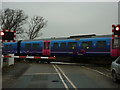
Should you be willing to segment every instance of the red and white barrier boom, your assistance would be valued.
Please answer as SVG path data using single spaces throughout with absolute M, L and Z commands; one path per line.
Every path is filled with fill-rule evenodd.
M 14 56 L 14 54 L 7 54 L 9 55 L 4 55 L 6 56 L 2 55 L 1 60 L 3 61 L 3 58 L 8 58 L 7 63 L 8 61 L 8 66 L 11 65 L 15 64 L 14 63 L 14 59 L 17 58 L 23 58 L 36 59 L 56 59 L 55 55 L 54 57 L 45 57 L 33 56 Z M 1 69 L 3 65 L 2 66 L 3 63 L 1 65 Z
M 32 56 L 4 56 L 2 55 L 3 58 L 23 58 L 36 59 L 56 59 L 55 55 L 54 57 L 44 57 Z

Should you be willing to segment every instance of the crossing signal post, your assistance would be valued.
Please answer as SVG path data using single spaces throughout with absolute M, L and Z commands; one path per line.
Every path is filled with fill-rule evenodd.
M 115 38 L 118 37 L 116 38 L 120 37 L 120 25 L 114 26 L 116 25 L 112 25 L 113 29 L 112 28 L 113 36 L 111 36 Z
M 111 56 L 116 57 L 120 56 L 120 25 L 115 25 L 117 26 L 113 25 L 112 26 L 113 30 L 112 28 L 112 43 L 111 52 Z
M 1 45 L 0 52 L 1 52 L 0 57 L 0 64 L 2 69 L 3 65 L 3 59 L 1 55 L 2 55 L 2 47 L 4 47 L 3 44 L 4 46 L 4 42 L 15 42 L 16 40 L 15 41 L 16 35 L 16 31 L 10 30 L 3 30 L 1 31 L 0 32 L 0 40 L 1 38 L 0 43 L 0 47 Z M 8 59 L 8 63 L 9 65 L 14 64 L 14 58 L 10 59 Z M 15 54 L 11 54 L 11 56 L 13 55 Z

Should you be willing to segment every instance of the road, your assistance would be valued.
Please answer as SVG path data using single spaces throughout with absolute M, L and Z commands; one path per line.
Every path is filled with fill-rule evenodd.
M 66 88 L 64 89 L 69 90 L 69 88 L 72 88 L 76 90 L 82 88 L 120 88 L 120 83 L 116 83 L 112 82 L 111 76 L 110 76 L 106 74 L 105 75 L 98 71 L 82 65 L 68 64 L 58 64 L 54 63 L 50 64 L 43 64 L 31 63 L 30 66 L 18 79 L 14 80 L 14 83 L 10 83 L 8 86 L 4 86 L 4 88 Z

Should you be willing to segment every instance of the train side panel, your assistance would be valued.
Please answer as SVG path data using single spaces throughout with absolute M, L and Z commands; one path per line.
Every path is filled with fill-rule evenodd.
M 51 54 L 57 56 L 65 56 L 69 53 L 66 52 L 67 50 L 66 46 L 67 48 L 67 40 L 52 40 L 51 43 Z
M 17 42 L 5 42 L 4 45 L 2 52 L 4 54 L 13 54 L 17 53 Z
M 42 55 L 43 41 L 25 41 L 21 42 L 21 43 L 20 47 L 21 45 L 20 50 L 20 54 L 31 55 Z
M 58 40 L 51 40 L 50 44 L 51 56 L 78 56 L 82 57 L 83 56 L 110 56 L 111 38 L 87 38 L 85 39 L 80 39 L 78 40 L 74 39 Z M 20 54 L 27 55 L 41 55 L 42 57 L 43 53 L 42 52 L 44 48 L 44 41 L 40 40 L 42 41 L 22 41 L 19 43 L 20 45 L 19 44 L 20 49 L 18 50 L 20 50 Z M 18 42 L 10 42 L 8 43 L 4 43 L 3 53 L 7 54 L 10 53 L 16 53 L 14 54 L 18 53 L 17 48 L 18 47 Z
M 80 49 L 81 52 L 79 53 L 82 53 L 82 56 L 110 56 L 110 44 L 111 38 L 92 38 L 90 39 L 82 39 L 79 41 Z
M 76 54 L 78 51 L 78 41 L 74 40 L 52 40 L 51 43 L 51 54 L 57 56 L 67 56 L 76 55 Z

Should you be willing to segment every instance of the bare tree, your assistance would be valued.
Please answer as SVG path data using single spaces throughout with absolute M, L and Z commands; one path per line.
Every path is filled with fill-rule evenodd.
M 20 34 L 24 32 L 23 27 L 22 29 L 22 25 L 26 23 L 26 18 L 27 20 L 28 16 L 24 14 L 23 10 L 18 10 L 20 9 L 16 10 L 15 10 L 7 8 L 7 9 L 1 11 L 0 14 L 0 25 L 2 30 L 6 29 L 7 30 L 15 30 L 16 32 L 16 34 Z
M 34 39 L 41 36 L 43 34 L 39 32 L 43 29 L 41 28 L 44 28 L 47 24 L 47 19 L 46 21 L 43 17 L 39 16 L 33 16 L 35 17 L 31 18 L 31 20 L 29 24 L 29 28 L 27 32 L 26 32 L 30 40 Z

